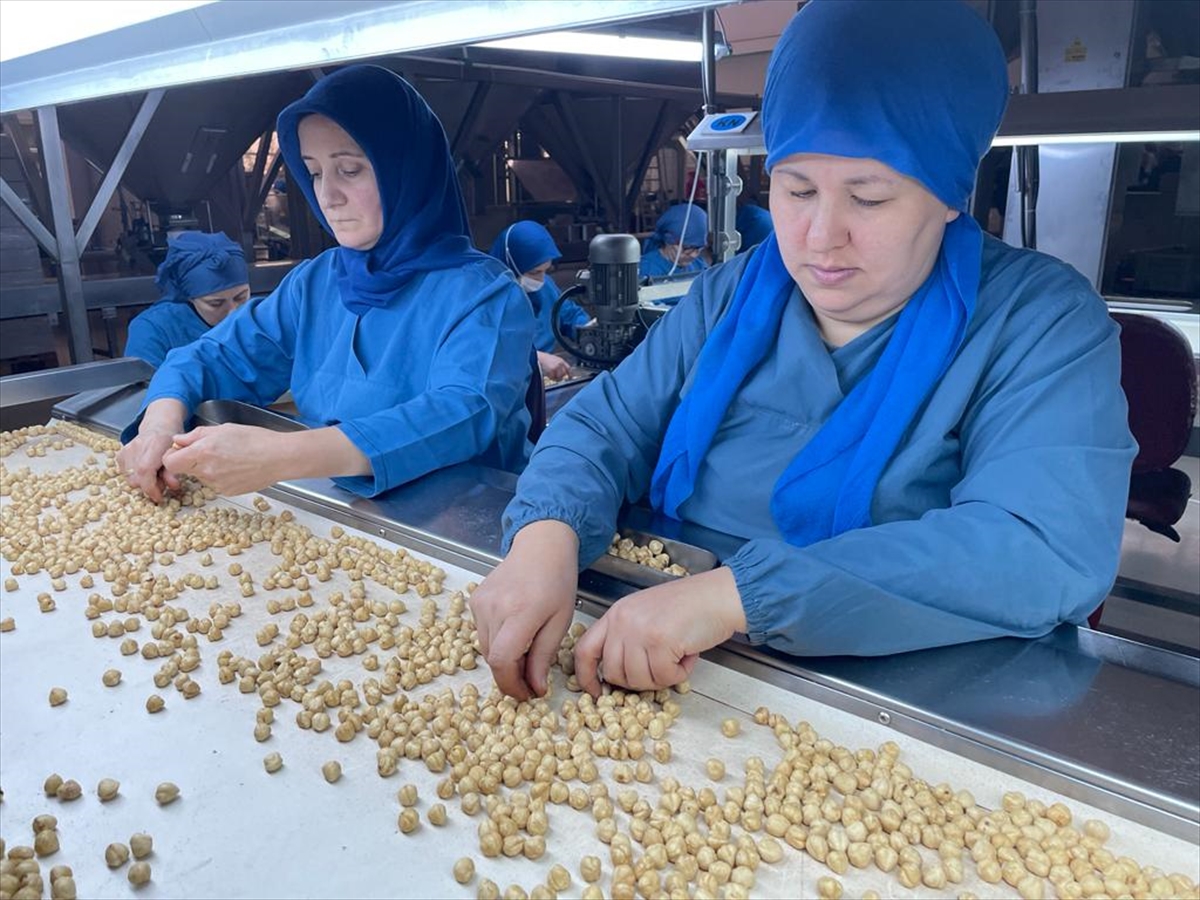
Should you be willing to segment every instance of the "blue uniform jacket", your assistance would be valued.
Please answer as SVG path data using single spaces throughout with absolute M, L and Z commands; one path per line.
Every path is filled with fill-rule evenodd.
M 801 548 L 784 542 L 768 508 L 773 488 L 782 471 L 880 355 L 897 317 L 887 320 L 840 349 L 826 346 L 798 289 L 783 317 L 775 350 L 750 375 L 733 401 L 700 469 L 694 494 L 680 507 L 680 517 L 748 540 L 727 561 L 742 597 L 750 639 L 796 655 L 883 654 L 1002 636 L 1040 637 L 1062 621 L 1080 623 L 1105 597 L 1117 570 L 1131 463 L 1136 452 L 1120 382 L 1118 329 L 1090 285 L 1076 271 L 1052 258 L 987 239 L 984 245 L 978 305 L 962 346 L 881 475 L 872 506 L 873 525 Z M 645 495 L 670 415 L 690 385 L 699 350 L 731 299 L 747 257 L 740 257 L 699 277 L 685 300 L 660 320 L 633 354 L 612 373 L 602 373 L 557 415 L 542 437 L 505 516 L 505 547 L 521 526 L 540 519 L 563 520 L 579 534 L 581 568 L 607 548 L 620 506 Z
M 657 248 L 642 254 L 639 270 L 639 277 L 660 277 L 668 275 L 671 270 L 671 261 L 665 258 Z M 696 258 L 689 264 L 676 267 L 673 274 L 678 275 L 698 273 L 709 267 L 702 258 Z
M 517 473 L 528 459 L 529 414 L 523 404 L 529 381 L 534 324 L 527 301 L 502 264 L 484 258 L 459 268 L 417 273 L 387 306 L 372 308 L 356 317 L 340 301 L 333 249 L 297 266 L 271 295 L 251 302 L 192 344 L 172 351 L 153 379 L 145 402 L 173 396 L 192 409 L 205 399 L 233 399 L 260 405 L 271 403 L 290 387 L 303 421 L 313 427 L 336 425 L 371 462 L 372 476 L 335 479 L 340 485 L 370 497 L 437 469 L 470 460 Z
M 190 344 L 209 331 L 210 327 L 190 303 L 167 300 L 159 300 L 130 321 L 124 356 L 141 358 L 156 367 L 160 367 L 170 350 Z
M 551 323 L 551 317 L 554 304 L 560 295 L 557 285 L 547 277 L 545 285 L 539 290 L 528 295 L 536 321 L 536 335 L 535 346 L 537 350 L 549 353 L 554 351 L 557 343 Z M 583 325 L 591 320 L 591 316 L 571 299 L 563 303 L 559 315 L 559 324 L 569 335 L 574 326 Z

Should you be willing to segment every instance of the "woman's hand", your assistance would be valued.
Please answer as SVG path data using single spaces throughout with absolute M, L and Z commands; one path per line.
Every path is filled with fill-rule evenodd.
M 288 435 L 260 427 L 232 424 L 198 427 L 189 433 L 174 435 L 174 446 L 162 457 L 162 465 L 170 477 L 190 475 L 223 496 L 236 495 L 259 490 L 287 477 L 284 471 L 284 440 Z
M 515 537 L 508 555 L 472 594 L 469 602 L 476 624 L 481 650 L 498 685 L 504 693 L 521 700 L 544 695 L 548 685 L 549 667 L 572 620 L 578 579 L 578 539 L 572 528 L 561 521 L 545 520 L 526 525 Z
M 678 684 L 689 676 L 700 653 L 717 645 L 747 627 L 741 601 L 733 574 L 725 567 L 637 592 L 618 600 L 578 641 L 575 651 L 576 675 L 582 688 L 594 696 L 600 696 L 602 671 L 603 681 L 633 690 L 656 690 Z
M 119 470 L 125 474 L 130 485 L 138 488 L 156 503 L 161 502 L 166 491 L 179 489 L 180 483 L 175 475 L 164 468 L 162 460 L 173 444 L 175 435 L 182 429 L 186 412 L 182 403 L 173 398 L 153 401 L 146 409 L 136 437 L 119 451 L 116 458 Z
M 559 356 L 541 351 L 537 351 L 537 356 L 540 369 L 543 375 L 552 379 L 561 380 L 570 376 L 571 370 L 569 364 Z

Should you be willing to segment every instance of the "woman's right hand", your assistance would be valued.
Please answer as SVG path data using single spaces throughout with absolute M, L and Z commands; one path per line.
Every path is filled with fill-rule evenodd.
M 570 365 L 559 356 L 541 351 L 537 351 L 538 362 L 543 376 L 558 381 L 569 377 L 571 373 Z
M 523 527 L 514 539 L 508 555 L 471 595 L 469 602 L 476 624 L 481 650 L 501 691 L 519 700 L 544 695 L 548 687 L 549 669 L 573 617 L 578 577 L 578 538 L 571 527 L 557 520 L 542 520 Z
M 174 436 L 183 430 L 185 411 L 182 402 L 172 399 L 155 400 L 147 407 L 138 431 L 138 435 L 118 452 L 116 459 L 119 468 L 126 476 L 129 484 L 140 489 L 154 502 L 161 502 L 166 491 L 179 489 L 180 483 L 177 477 L 164 469 L 162 462 L 164 456 L 173 444 Z

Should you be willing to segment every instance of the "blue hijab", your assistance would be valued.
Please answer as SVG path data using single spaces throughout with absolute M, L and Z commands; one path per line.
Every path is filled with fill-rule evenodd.
M 321 79 L 304 97 L 285 108 L 278 116 L 277 130 L 284 159 L 313 212 L 327 232 L 334 234 L 320 209 L 299 147 L 298 125 L 305 116 L 320 113 L 338 124 L 359 144 L 373 167 L 383 209 L 383 231 L 374 248 L 364 251 L 339 246 L 336 250 L 341 301 L 355 315 L 387 305 L 403 285 L 420 272 L 457 267 L 486 256 L 472 247 L 464 202 L 443 128 L 425 100 L 401 77 L 383 67 L 355 64 Z
M 681 244 L 685 247 L 703 247 L 708 241 L 708 221 L 706 212 L 695 204 L 681 203 L 667 209 L 657 220 L 654 232 L 644 241 L 642 253 L 648 253 L 666 245 Z
M 775 229 L 769 211 L 758 206 L 748 204 L 739 208 L 736 217 L 735 227 L 741 236 L 741 244 L 739 252 L 745 252 L 757 245 L 763 243 Z
M 155 283 L 166 301 L 185 303 L 194 299 L 248 283 L 248 271 L 242 247 L 222 233 L 208 233 L 188 231 L 168 236 L 168 251 L 156 274 Z
M 490 255 L 502 262 L 518 277 L 546 262 L 558 259 L 562 254 L 546 228 L 534 221 L 520 221 L 504 229 L 496 238 L 490 248 Z
M 810 0 L 794 18 L 779 39 L 768 68 L 761 110 L 768 168 L 797 153 L 816 153 L 877 160 L 916 180 L 949 207 L 965 211 L 977 168 L 999 125 L 1008 96 L 1005 56 L 991 27 L 964 3 L 939 0 Z M 798 547 L 871 524 L 870 505 L 880 474 L 932 389 L 958 351 L 977 298 L 983 238 L 975 220 L 964 213 L 947 226 L 936 265 L 899 314 L 890 341 L 870 375 L 856 386 L 782 474 L 772 494 L 771 513 L 785 539 Z M 651 485 L 651 502 L 672 517 L 692 493 L 699 468 L 728 407 L 746 377 L 773 347 L 783 312 L 795 289 L 773 234 L 751 254 L 729 308 L 702 348 L 693 385 L 670 421 Z

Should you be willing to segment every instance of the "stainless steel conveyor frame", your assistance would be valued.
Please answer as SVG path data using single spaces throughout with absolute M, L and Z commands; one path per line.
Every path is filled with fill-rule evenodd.
M 879 658 L 795 658 L 736 640 L 705 654 L 710 660 L 801 695 L 873 720 L 924 741 L 1109 812 L 1200 845 L 1200 660 L 1085 629 L 1065 625 L 1039 640 L 1003 639 Z M 447 468 L 374 499 L 361 498 L 324 479 L 279 483 L 263 492 L 271 497 L 482 574 L 500 561 L 501 514 L 515 487 L 515 476 L 469 464 Z M 739 539 L 659 517 L 636 506 L 625 511 L 621 526 L 708 550 L 720 561 L 740 547 Z M 60 402 L 54 414 L 115 435 L 129 422 L 131 393 L 117 391 L 114 404 Z M 577 607 L 597 616 L 616 600 L 640 587 L 588 568 L 581 574 Z M 199 422 L 242 421 L 280 428 L 297 428 L 295 421 L 268 411 L 225 402 L 205 404 L 196 412 Z M 0 412 L 9 401 L 8 379 L 0 379 Z M 36 390 L 36 376 L 22 376 L 27 389 Z M 62 369 L 45 374 L 61 380 Z

